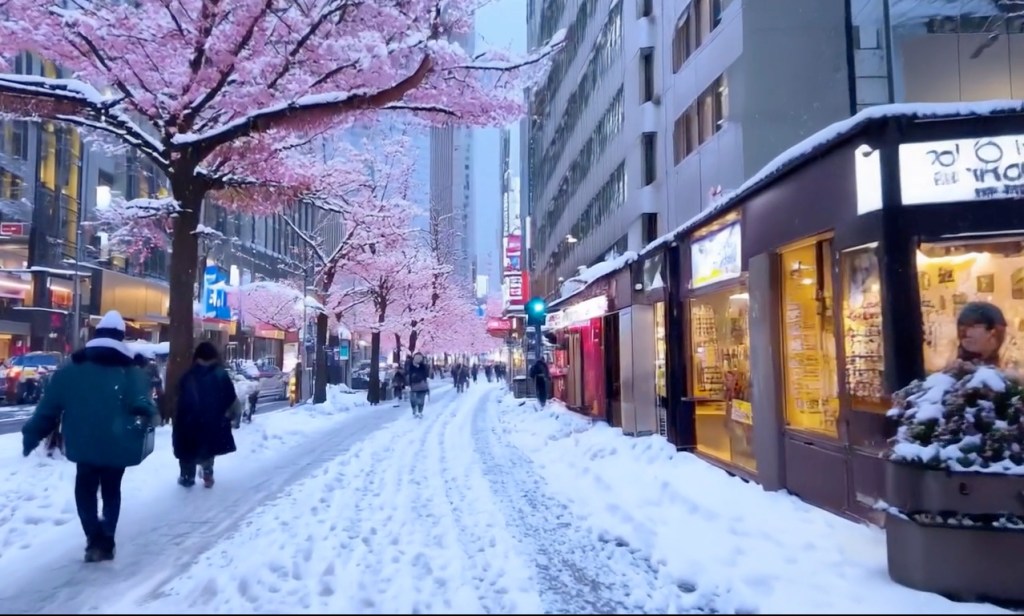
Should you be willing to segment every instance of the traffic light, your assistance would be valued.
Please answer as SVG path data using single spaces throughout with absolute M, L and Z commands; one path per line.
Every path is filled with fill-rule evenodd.
M 537 297 L 530 299 L 526 306 L 527 322 L 528 325 L 542 325 L 546 322 L 547 303 L 543 298 Z

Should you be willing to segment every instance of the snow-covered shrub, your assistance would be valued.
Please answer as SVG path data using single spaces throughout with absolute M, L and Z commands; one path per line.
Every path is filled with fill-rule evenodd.
M 891 460 L 939 469 L 1024 475 L 1024 390 L 1020 378 L 988 366 L 979 366 L 969 362 L 958 361 L 946 370 L 932 374 L 922 381 L 917 380 L 893 395 L 893 406 L 887 416 L 899 420 L 898 434 L 892 439 L 890 456 Z

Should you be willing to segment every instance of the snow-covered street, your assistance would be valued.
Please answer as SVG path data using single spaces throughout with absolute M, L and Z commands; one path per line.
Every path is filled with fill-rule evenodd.
M 499 386 L 480 383 L 457 395 L 449 384 L 435 386 L 423 419 L 412 418 L 406 405 L 371 408 L 334 396 L 338 408 L 298 409 L 267 418 L 239 431 L 239 453 L 218 460 L 218 482 L 214 490 L 186 492 L 174 484 L 174 461 L 165 442 L 144 465 L 127 473 L 117 561 L 94 566 L 81 563 L 82 542 L 72 503 L 71 465 L 37 456 L 21 461 L 14 435 L 0 438 L 5 475 L 0 490 L 0 603 L 6 612 L 179 613 L 927 613 L 995 613 L 993 606 L 959 604 L 897 586 L 886 577 L 883 532 L 847 522 L 783 494 L 771 494 L 732 478 L 656 438 L 632 439 L 558 408 L 538 411 L 533 401 L 514 400 Z

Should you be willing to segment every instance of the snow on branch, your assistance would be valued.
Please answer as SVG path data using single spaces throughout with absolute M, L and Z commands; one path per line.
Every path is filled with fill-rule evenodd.
M 174 198 L 143 198 L 128 200 L 116 196 L 108 206 L 96 209 L 97 220 L 89 223 L 108 235 L 108 241 L 111 247 L 126 254 L 144 256 L 155 250 L 165 250 L 169 245 L 169 237 L 166 229 L 169 219 L 181 211 L 179 204 Z

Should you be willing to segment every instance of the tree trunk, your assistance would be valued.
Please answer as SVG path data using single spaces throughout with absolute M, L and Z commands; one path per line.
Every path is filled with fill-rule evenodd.
M 409 356 L 414 355 L 416 351 L 418 336 L 418 330 L 414 328 L 411 332 L 409 336 L 408 348 L 408 352 Z
M 397 365 L 401 363 L 401 359 L 402 343 L 401 337 L 399 333 L 395 333 L 395 350 L 393 354 L 393 363 Z
M 315 367 L 314 390 L 314 403 L 322 403 L 327 401 L 327 390 L 328 374 L 326 356 L 326 348 L 328 337 L 328 315 L 325 313 L 319 313 L 317 317 L 316 324 Z
M 191 365 L 194 340 L 193 292 L 197 273 L 198 239 L 194 232 L 199 225 L 203 195 L 186 190 L 182 195 L 175 189 L 175 195 L 183 211 L 174 219 L 169 270 L 169 289 L 170 351 L 166 374 L 164 415 L 173 419 L 177 406 L 178 381 Z
M 369 379 L 368 402 L 372 405 L 380 403 L 380 374 L 379 367 L 381 348 L 381 334 L 378 330 L 371 333 L 371 351 Z

